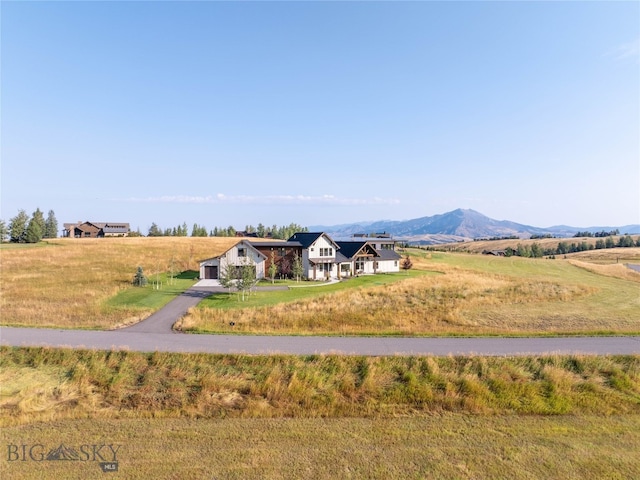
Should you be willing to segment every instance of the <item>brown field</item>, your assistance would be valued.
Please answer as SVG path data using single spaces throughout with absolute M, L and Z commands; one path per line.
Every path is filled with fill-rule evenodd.
M 0 463 L 0 478 L 40 479 L 45 478 L 85 479 L 102 476 L 97 460 L 87 456 L 83 461 L 37 461 L 39 456 L 63 444 L 82 452 L 80 445 L 119 444 L 117 478 L 199 479 L 204 478 L 479 478 L 573 478 L 577 479 L 632 478 L 640 468 L 640 356 L 562 356 L 503 358 L 446 358 L 307 356 L 257 356 L 78 351 L 65 349 L 2 348 L 0 358 L 0 442 L 4 448 Z M 10 445 L 43 445 L 34 449 L 34 459 L 15 460 L 21 449 Z M 113 460 L 106 449 L 101 451 L 106 460 Z
M 2 268 L 0 295 L 0 308 L 3 324 L 44 327 L 49 326 L 60 326 L 66 328 L 108 328 L 148 316 L 152 310 L 136 308 L 108 309 L 104 303 L 123 289 L 129 288 L 138 266 L 142 266 L 147 276 L 160 272 L 169 272 L 172 262 L 177 271 L 198 270 L 200 260 L 220 254 L 239 240 L 234 238 L 157 237 L 152 238 L 84 239 L 57 239 L 33 248 L 0 248 Z
M 178 326 L 185 331 L 230 333 L 229 321 L 235 322 L 233 332 L 295 334 L 451 335 L 488 334 L 494 335 L 634 333 L 640 332 L 640 296 L 637 291 L 640 274 L 623 267 L 621 263 L 640 257 L 640 248 L 622 248 L 584 252 L 568 256 L 568 260 L 524 259 L 410 250 L 416 269 L 428 271 L 430 275 L 408 276 L 388 284 L 363 288 L 347 288 L 335 293 L 268 306 L 252 307 L 251 303 L 269 292 L 259 292 L 246 303 L 232 302 L 225 308 L 209 307 L 207 302 L 194 309 Z M 175 271 L 197 270 L 199 260 L 219 254 L 236 242 L 233 238 L 175 238 L 61 239 L 35 247 L 1 248 L 2 272 L 0 295 L 1 322 L 6 325 L 75 328 L 111 328 L 146 318 L 154 309 L 148 305 L 114 304 L 110 300 L 120 291 L 133 289 L 130 282 L 139 264 L 151 278 L 157 272 L 168 272 L 172 263 Z

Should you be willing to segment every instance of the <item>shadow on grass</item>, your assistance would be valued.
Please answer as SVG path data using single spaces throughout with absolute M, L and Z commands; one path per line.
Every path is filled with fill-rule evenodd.
M 199 272 L 197 271 L 191 270 L 187 270 L 182 272 L 175 277 L 177 279 L 196 280 L 199 276 Z

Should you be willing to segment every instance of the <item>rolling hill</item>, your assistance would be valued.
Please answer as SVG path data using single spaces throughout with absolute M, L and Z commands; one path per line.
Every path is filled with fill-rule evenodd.
M 409 241 L 413 243 L 432 244 L 446 243 L 473 239 L 515 236 L 522 238 L 528 238 L 532 235 L 551 235 L 555 237 L 570 237 L 579 231 L 588 231 L 593 232 L 618 230 L 622 233 L 640 233 L 640 225 L 630 225 L 618 227 L 594 227 L 580 228 L 561 225 L 547 228 L 543 228 L 526 225 L 510 221 L 501 221 L 493 219 L 471 209 L 457 209 L 447 213 L 401 221 L 384 220 L 371 222 L 363 222 L 330 226 L 308 226 L 310 231 L 324 231 L 336 238 L 346 238 L 358 233 L 373 233 L 385 232 L 391 234 L 396 238 Z

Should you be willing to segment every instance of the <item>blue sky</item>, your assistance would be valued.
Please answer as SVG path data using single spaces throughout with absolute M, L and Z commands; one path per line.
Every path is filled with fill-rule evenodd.
M 640 223 L 640 2 L 7 2 L 1 4 L 1 141 L 1 218 L 7 220 L 20 210 L 53 209 L 60 223 L 81 220 L 129 222 L 145 234 L 152 221 L 165 228 L 183 223 L 242 228 L 247 224 L 335 224 L 384 219 L 403 220 L 469 207 L 489 216 L 542 227 L 565 223 L 576 227 Z

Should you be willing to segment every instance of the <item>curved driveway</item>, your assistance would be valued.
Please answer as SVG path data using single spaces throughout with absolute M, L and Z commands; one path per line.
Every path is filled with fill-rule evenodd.
M 544 338 L 488 338 L 484 337 L 460 338 L 355 337 L 315 336 L 202 335 L 177 333 L 170 328 L 191 306 L 220 289 L 214 288 L 192 288 L 140 323 L 120 330 L 102 331 L 0 327 L 0 346 L 44 346 L 115 350 L 180 352 L 184 353 L 303 354 L 339 354 L 376 356 L 385 355 L 433 355 L 437 356 L 460 355 L 499 356 L 561 354 L 605 355 L 610 354 L 640 354 L 640 337 L 566 337 Z

